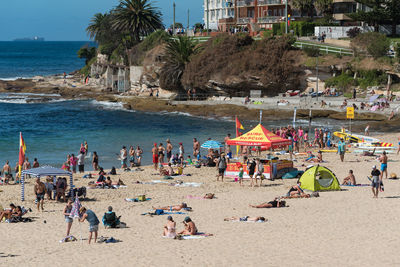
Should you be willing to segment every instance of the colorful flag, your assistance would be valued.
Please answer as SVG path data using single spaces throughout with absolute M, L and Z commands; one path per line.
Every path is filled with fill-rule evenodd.
M 244 128 L 242 124 L 240 122 L 236 116 L 236 129 L 240 129 L 244 130 Z
M 80 213 L 79 211 L 82 206 L 81 205 L 78 197 L 76 196 L 75 195 L 75 200 L 69 216 L 71 218 L 80 218 Z
M 25 160 L 25 156 L 26 146 L 24 140 L 22 136 L 22 134 L 20 131 L 20 138 L 19 155 L 19 175 L 21 178 L 21 174 L 22 166 Z

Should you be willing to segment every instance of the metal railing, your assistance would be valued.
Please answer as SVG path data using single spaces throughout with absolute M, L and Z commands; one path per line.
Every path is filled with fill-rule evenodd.
M 282 0 L 258 0 L 258 5 L 278 5 L 283 4 Z
M 258 19 L 258 23 L 275 23 L 279 22 L 282 18 L 283 17 L 275 16 L 269 16 L 267 17 L 259 17 Z
M 237 1 L 237 7 L 253 6 L 255 5 L 255 1 L 253 0 L 240 0 L 242 1 Z
M 353 57 L 354 53 L 353 50 L 350 49 L 337 47 L 324 45 L 317 44 L 306 42 L 297 42 L 293 45 L 296 47 L 303 49 L 306 47 L 313 47 L 320 48 L 318 49 L 322 52 L 325 52 L 326 54 L 330 53 L 334 53 L 342 55 L 352 55 Z
M 248 17 L 244 17 L 246 18 L 238 18 L 238 23 L 250 23 L 252 18 Z

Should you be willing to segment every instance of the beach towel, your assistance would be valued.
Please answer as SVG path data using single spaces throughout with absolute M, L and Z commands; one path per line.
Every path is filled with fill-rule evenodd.
M 178 211 L 174 212 L 170 212 L 164 211 L 163 213 L 159 214 L 158 214 L 154 211 L 155 212 L 147 212 L 140 215 L 144 215 L 166 215 L 182 214 L 186 214 L 188 213 Z
M 202 183 L 188 182 L 184 183 L 176 184 L 171 184 L 172 186 L 181 187 L 199 187 L 203 184 Z
M 199 239 L 211 236 L 213 236 L 213 234 L 202 233 L 198 233 L 195 235 L 184 235 L 178 236 L 177 235 L 178 239 L 182 239 L 186 240 L 191 239 Z
M 144 202 L 144 201 L 139 201 L 139 199 L 137 198 L 125 198 L 125 201 L 130 202 Z M 149 201 L 152 199 L 150 198 L 145 198 L 147 199 L 145 201 Z
M 370 184 L 358 184 L 354 185 L 340 185 L 342 186 L 357 187 L 357 186 L 361 187 L 370 186 Z

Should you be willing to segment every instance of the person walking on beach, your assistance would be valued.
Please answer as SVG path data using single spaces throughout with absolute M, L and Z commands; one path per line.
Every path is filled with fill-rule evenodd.
M 135 149 L 137 164 L 137 166 L 141 166 L 141 162 L 143 151 L 140 147 L 141 146 L 137 146 L 136 151 Z
M 79 173 L 83 173 L 84 171 L 84 167 L 85 155 L 83 151 L 80 151 L 80 152 L 77 158 L 78 159 L 77 164 L 78 162 L 78 167 Z
M 346 145 L 343 139 L 342 137 L 338 143 L 338 154 L 339 152 L 341 162 L 345 161 L 344 160 L 344 156 L 346 151 Z
M 44 197 L 46 193 L 46 188 L 43 182 L 40 181 L 40 178 L 37 178 L 34 187 L 34 192 L 36 196 L 37 207 L 38 211 L 40 211 L 39 208 L 40 206 L 42 211 L 44 210 L 43 203 L 44 205 Z
M 200 152 L 200 144 L 196 138 L 193 138 L 193 154 L 194 158 L 197 158 L 197 156 Z
M 170 162 L 170 160 L 172 156 L 172 151 L 173 147 L 170 141 L 170 139 L 168 139 L 166 140 L 167 144 L 166 149 L 167 162 Z
M 124 145 L 120 151 L 121 169 L 122 167 L 123 169 L 127 168 L 127 154 L 128 154 L 127 150 L 125 146 Z
M 381 163 L 381 175 L 380 179 L 383 180 L 383 173 L 385 173 L 385 179 L 387 179 L 388 173 L 387 174 L 387 169 L 388 165 L 387 167 L 388 158 L 386 152 L 387 151 L 383 151 L 383 153 L 379 159 Z
M 372 186 L 372 191 L 374 196 L 373 196 L 374 198 L 378 198 L 379 188 L 380 188 L 381 180 L 380 175 L 381 177 L 381 172 L 375 167 L 377 166 L 373 166 L 372 169 L 371 173 L 372 179 L 371 188 Z
M 251 182 L 250 186 L 254 187 L 253 178 L 254 180 L 254 175 L 256 168 L 256 163 L 253 158 L 250 162 L 250 159 L 247 164 L 247 166 L 248 174 L 251 180 Z M 257 184 L 257 181 L 256 182 Z
M 92 239 L 92 235 L 94 232 L 94 240 L 95 244 L 97 241 L 98 231 L 99 221 L 96 215 L 92 210 L 88 210 L 84 207 L 81 207 L 80 210 L 80 214 L 83 214 L 80 220 L 80 222 L 84 222 L 86 219 L 89 223 L 89 236 L 88 243 L 90 244 Z
M 369 136 L 369 131 L 370 125 L 368 124 L 365 129 L 365 135 L 368 136 Z
M 154 145 L 152 149 L 152 157 L 155 171 L 156 170 L 158 169 L 158 150 L 157 145 L 155 142 Z
M 218 170 L 217 181 L 219 181 L 219 177 L 221 176 L 221 181 L 223 182 L 224 177 L 224 173 L 226 169 L 227 166 L 225 154 L 223 153 L 221 153 L 219 158 L 216 163 Z

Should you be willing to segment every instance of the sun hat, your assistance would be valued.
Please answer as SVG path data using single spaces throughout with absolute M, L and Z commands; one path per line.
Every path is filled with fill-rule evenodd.
M 376 165 L 374 165 L 373 164 L 372 169 L 376 169 Z

